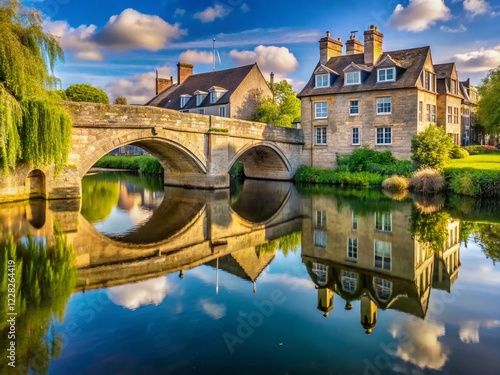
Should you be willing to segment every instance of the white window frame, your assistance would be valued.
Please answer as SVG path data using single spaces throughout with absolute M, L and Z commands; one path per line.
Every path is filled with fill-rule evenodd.
M 314 133 L 315 140 L 315 144 L 318 145 L 327 145 L 327 137 L 326 126 L 322 126 L 324 127 L 315 127 L 315 135 Z
M 357 237 L 349 237 L 347 241 L 347 247 L 346 258 L 347 260 L 356 261 L 358 260 L 358 241 Z
M 394 82 L 396 79 L 396 71 L 395 67 L 391 67 L 387 68 L 379 68 L 377 73 L 377 82 Z M 392 78 L 387 78 L 389 72 L 392 72 Z
M 315 119 L 323 119 L 328 117 L 328 106 L 327 102 L 316 102 L 314 107 L 315 111 Z
M 352 230 L 355 231 L 358 229 L 358 214 L 353 211 L 352 214 Z
M 196 97 L 196 104 L 197 106 L 201 105 L 201 104 L 205 98 L 207 96 L 203 94 L 197 94 Z
M 219 108 L 219 116 L 222 117 L 226 117 L 226 107 L 222 106 L 220 107 Z
M 341 276 L 342 290 L 348 293 L 353 293 L 357 288 L 357 273 L 349 271 L 343 270 L 341 272 Z
M 379 127 L 381 128 L 376 128 L 376 145 L 391 145 L 392 143 L 392 128 L 390 127 Z M 382 136 L 383 142 L 381 143 L 379 143 L 379 130 L 383 131 L 382 132 Z M 390 142 L 386 142 L 386 136 L 387 131 L 389 132 L 390 136 Z
M 184 94 L 180 96 L 180 107 L 183 108 L 185 107 L 191 98 L 191 95 Z
M 360 145 L 360 128 L 358 127 L 353 127 L 352 130 L 352 145 Z M 357 138 L 357 142 L 356 143 L 355 138 Z
M 387 232 L 392 232 L 392 214 L 390 213 L 376 212 L 374 217 L 375 223 L 375 229 L 376 231 Z
M 431 111 L 432 109 L 431 116 L 431 122 L 435 124 L 436 122 L 436 105 L 432 105 Z
M 384 270 L 391 271 L 392 267 L 392 242 L 374 240 L 374 268 Z M 383 245 L 382 253 L 381 255 L 379 246 L 379 251 L 377 255 L 377 244 Z M 377 265 L 377 257 L 380 258 L 380 265 Z M 388 259 L 387 264 L 388 262 L 388 267 L 386 267 L 386 259 Z
M 426 104 L 426 122 L 430 123 L 431 121 L 431 104 Z
M 376 294 L 379 300 L 386 302 L 389 300 L 391 295 L 392 295 L 393 285 L 392 281 L 376 277 L 374 277 L 373 280 L 373 286 Z
M 316 274 L 317 276 L 317 281 L 319 285 L 326 285 L 328 280 L 327 271 L 328 273 L 328 266 L 318 263 L 313 263 L 312 268 L 312 272 Z
M 388 115 L 392 113 L 392 97 L 378 97 L 380 98 L 376 98 L 376 109 L 377 115 Z M 389 110 L 387 112 L 387 105 L 388 103 L 388 108 Z
M 352 99 L 354 100 L 349 100 L 349 115 L 351 116 L 355 116 L 359 115 L 360 111 L 359 110 L 359 100 L 357 99 Z M 356 103 L 356 105 L 352 105 L 355 103 Z M 353 111 L 354 110 L 356 111 Z
M 314 243 L 314 247 L 317 248 L 326 249 L 327 243 L 327 232 L 324 230 L 314 230 L 313 235 Z
M 419 101 L 418 106 L 418 120 L 419 122 L 423 122 L 423 101 Z
M 353 85 L 360 84 L 361 82 L 361 72 L 359 71 L 355 71 L 357 72 L 347 72 L 346 71 L 344 79 L 345 77 L 344 85 Z
M 316 74 L 315 77 L 315 86 L 316 88 L 329 87 L 329 74 Z
M 315 224 L 317 228 L 326 228 L 326 219 L 327 219 L 326 215 L 326 211 L 322 210 L 316 210 L 316 222 Z

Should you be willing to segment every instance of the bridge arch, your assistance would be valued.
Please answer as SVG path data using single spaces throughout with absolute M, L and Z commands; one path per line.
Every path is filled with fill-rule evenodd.
M 83 177 L 92 166 L 101 158 L 114 149 L 127 145 L 133 144 L 147 151 L 157 159 L 166 171 L 197 173 L 207 173 L 207 160 L 205 155 L 197 146 L 173 132 L 164 131 L 160 134 L 154 135 L 153 134 L 147 135 L 142 131 L 138 131 L 131 133 L 127 133 L 127 137 L 121 136 L 108 137 L 104 134 L 101 139 L 89 145 L 88 152 L 81 156 L 78 169 L 80 177 Z
M 277 145 L 272 142 L 263 141 L 257 142 L 249 142 L 239 149 L 229 163 L 229 169 L 239 160 L 245 165 L 245 176 L 251 178 L 259 179 L 282 180 L 292 180 L 293 176 L 293 169 L 291 164 L 285 154 Z

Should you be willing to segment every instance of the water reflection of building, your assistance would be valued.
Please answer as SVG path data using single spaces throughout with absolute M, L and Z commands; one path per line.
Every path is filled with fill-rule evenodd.
M 303 221 L 302 240 L 302 256 L 311 278 L 317 287 L 318 299 L 318 309 L 323 312 L 325 317 L 334 309 L 334 293 L 345 301 L 345 310 L 351 310 L 353 301 L 360 301 L 361 324 L 368 334 L 377 324 L 378 310 L 393 309 L 424 318 L 427 312 L 431 287 L 444 289 L 449 291 L 458 274 L 459 260 L 459 249 L 458 220 L 449 221 L 450 240 L 437 255 L 412 237 L 409 230 L 411 213 L 411 205 L 402 203 L 395 208 L 371 212 L 360 206 L 358 212 L 348 205 L 343 205 L 333 196 L 316 196 L 310 200 L 310 218 Z

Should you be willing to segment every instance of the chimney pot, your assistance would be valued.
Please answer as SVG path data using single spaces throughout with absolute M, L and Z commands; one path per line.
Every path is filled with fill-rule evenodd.
M 337 41 L 330 37 L 330 32 L 326 32 L 326 37 L 321 38 L 319 42 L 320 46 L 320 63 L 325 64 L 331 57 L 342 56 L 342 49 L 343 45 L 339 37 Z
M 177 77 L 178 83 L 179 85 L 183 83 L 187 78 L 193 74 L 193 69 L 194 65 L 190 63 L 186 62 L 179 62 L 177 65 L 178 68 L 177 73 Z
M 383 39 L 384 35 L 380 32 L 378 30 L 377 26 L 371 25 L 369 29 L 364 32 L 364 63 L 369 66 L 376 64 L 379 58 L 383 52 Z

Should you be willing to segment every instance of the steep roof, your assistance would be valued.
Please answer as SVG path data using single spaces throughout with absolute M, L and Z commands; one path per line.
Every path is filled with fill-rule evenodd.
M 445 63 L 441 64 L 436 64 L 434 65 L 434 69 L 436 74 L 436 78 L 439 79 L 451 77 L 453 73 L 454 63 Z
M 182 84 L 172 86 L 159 94 L 145 105 L 162 107 L 176 110 L 187 109 L 212 105 L 228 104 L 231 95 L 256 64 L 253 64 L 230 69 L 190 75 Z M 223 89 L 228 91 L 215 103 L 211 104 L 208 95 L 198 107 L 194 95 L 197 90 L 208 92 L 211 87 L 218 89 Z M 180 103 L 180 95 L 191 95 L 193 96 L 185 106 L 181 108 Z
M 427 57 L 430 52 L 430 46 L 423 47 L 401 50 L 384 52 L 379 59 L 380 62 L 388 56 L 386 61 L 393 61 L 397 69 L 397 81 L 391 82 L 377 83 L 377 77 L 376 70 L 371 67 L 367 67 L 364 63 L 364 53 L 332 57 L 325 65 L 330 69 L 340 74 L 330 87 L 320 88 L 316 88 L 313 74 L 307 84 L 297 96 L 301 97 L 315 95 L 322 95 L 365 91 L 417 87 L 419 76 L 425 65 Z M 361 84 L 344 86 L 344 69 L 353 63 L 364 68 L 366 67 L 365 76 Z M 370 68 L 372 72 L 367 72 Z M 384 63 L 384 67 L 388 65 Z

